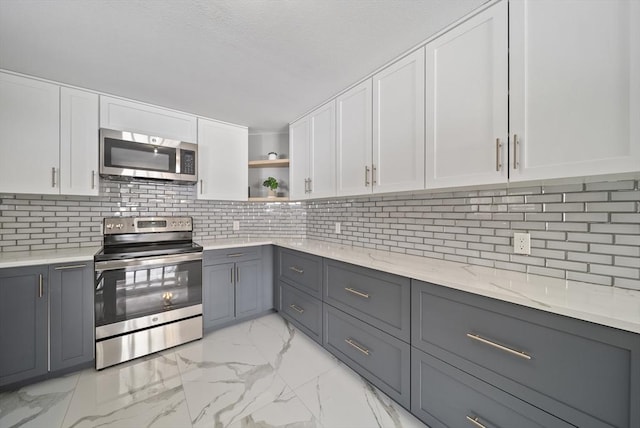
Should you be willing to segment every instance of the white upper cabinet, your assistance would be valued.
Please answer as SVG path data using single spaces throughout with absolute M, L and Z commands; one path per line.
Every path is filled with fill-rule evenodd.
M 59 194 L 59 125 L 60 121 L 59 86 L 41 81 L 8 74 L 0 73 L 0 192 L 17 193 Z
M 508 92 L 507 1 L 492 6 L 426 45 L 426 188 L 432 188 L 501 183 L 507 183 L 508 161 L 507 155 L 508 123 Z
M 170 110 L 131 101 L 105 96 L 100 96 L 100 127 L 122 131 L 128 131 L 193 143 L 197 143 L 197 117 Z
M 335 134 L 335 101 L 331 101 L 310 114 L 311 139 L 310 162 L 310 172 L 308 188 L 310 198 L 320 198 L 336 196 L 336 179 Z
M 198 174 L 197 199 L 246 201 L 248 197 L 248 129 L 244 127 L 198 118 Z
M 310 121 L 309 117 L 305 117 L 291 124 L 289 130 L 290 145 L 289 149 L 290 155 L 290 199 L 295 200 L 308 199 L 308 182 L 310 175 L 310 167 L 309 163 L 310 151 Z
M 99 191 L 98 180 L 99 143 L 98 138 L 99 103 L 97 94 L 69 88 L 63 87 L 60 90 L 60 193 L 76 195 L 98 195 Z
M 373 76 L 373 177 L 372 182 L 374 192 L 391 192 L 423 189 L 425 184 L 424 97 L 425 76 L 424 71 L 424 47 L 394 63 L 382 71 Z
M 518 181 L 640 171 L 640 3 L 636 0 L 611 0 L 567 1 L 547 0 L 521 1 L 510 2 L 510 85 L 511 181 Z
M 372 135 L 372 79 L 368 79 L 338 97 L 336 101 L 337 133 L 336 143 L 337 159 L 337 196 L 347 196 L 371 193 Z
M 290 199 L 295 200 L 314 198 L 319 198 L 335 196 L 336 189 L 335 166 L 335 101 L 331 101 L 317 109 L 308 115 L 290 125 Z

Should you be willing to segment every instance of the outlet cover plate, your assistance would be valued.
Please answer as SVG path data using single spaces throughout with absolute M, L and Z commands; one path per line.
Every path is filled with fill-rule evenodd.
M 335 234 L 340 234 L 341 232 L 341 224 L 340 222 L 336 222 L 335 225 Z
M 240 222 L 238 221 L 233 221 L 233 231 L 239 231 L 240 229 Z
M 514 233 L 513 241 L 514 245 L 514 253 L 519 254 L 530 255 L 531 252 L 530 247 L 530 233 Z

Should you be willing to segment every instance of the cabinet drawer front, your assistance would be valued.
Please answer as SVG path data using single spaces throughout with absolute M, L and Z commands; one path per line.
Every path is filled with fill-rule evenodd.
M 411 390 L 411 411 L 424 422 L 433 428 L 448 427 L 480 427 L 557 428 L 571 427 L 571 425 L 494 387 L 475 378 L 421 351 L 411 348 L 411 363 L 413 376 Z
M 225 262 L 237 262 L 257 259 L 261 257 L 261 249 L 260 245 L 255 247 L 243 247 L 226 249 L 216 250 L 208 250 L 203 252 L 203 266 Z
M 331 352 L 404 407 L 409 408 L 410 382 L 410 349 L 409 345 L 325 303 L 324 308 L 324 332 L 323 345 Z
M 583 418 L 589 415 L 613 426 L 629 426 L 630 408 L 630 389 L 639 376 L 632 369 L 633 353 L 618 341 L 616 345 L 604 342 L 602 334 L 595 336 L 599 330 L 596 326 L 567 319 L 562 317 L 416 281 L 413 290 L 413 309 L 412 344 L 419 348 L 460 367 L 469 367 L 493 384 L 509 391 L 518 390 L 518 396 L 543 409 L 560 403 L 571 408 L 554 414 L 570 421 L 577 417 Z M 620 336 L 613 330 L 608 328 L 607 336 Z M 582 416 L 575 416 L 575 411 L 583 412 Z
M 280 281 L 281 310 L 283 315 L 319 343 L 322 344 L 322 302 Z
M 324 300 L 332 305 L 361 319 L 374 326 L 407 342 L 410 340 L 410 279 L 348 264 L 325 259 L 324 284 Z
M 280 280 L 283 280 L 297 288 L 306 292 L 321 300 L 322 274 L 322 260 L 320 257 L 294 251 L 290 251 L 285 249 L 280 249 L 279 268 L 278 274 Z

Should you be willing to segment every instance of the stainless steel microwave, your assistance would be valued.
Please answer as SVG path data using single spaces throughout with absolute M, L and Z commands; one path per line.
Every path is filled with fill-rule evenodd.
M 100 129 L 100 175 L 107 178 L 118 179 L 129 179 L 133 178 L 165 180 L 185 184 L 192 184 L 197 182 L 197 145 L 176 140 L 124 131 L 118 131 L 107 129 Z

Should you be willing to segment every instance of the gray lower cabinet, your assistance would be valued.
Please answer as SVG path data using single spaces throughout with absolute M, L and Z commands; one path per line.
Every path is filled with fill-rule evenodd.
M 322 258 L 317 256 L 287 249 L 279 248 L 277 260 L 278 260 L 277 271 L 277 280 L 285 282 L 305 292 L 318 299 L 322 299 Z
M 638 335 L 586 322 L 414 280 L 412 292 L 412 345 L 488 383 L 570 423 L 582 427 L 640 427 L 640 341 Z
M 235 292 L 233 280 L 235 263 L 226 263 L 217 265 L 207 266 L 203 266 L 203 320 L 204 328 L 206 329 L 230 322 L 235 319 Z
M 0 386 L 15 383 L 47 373 L 48 351 L 47 347 L 48 333 L 48 304 L 49 294 L 46 286 L 48 266 L 36 266 L 32 267 L 0 269 Z
M 451 366 L 413 347 L 411 353 L 412 386 L 411 397 L 411 412 L 432 428 L 465 427 L 540 428 L 568 428 L 573 426 L 490 385 Z
M 408 343 L 410 339 L 410 279 L 399 276 L 328 259 L 324 259 L 323 292 L 323 300 L 328 303 Z
M 393 399 L 408 409 L 410 405 L 410 345 L 380 330 L 325 303 L 323 307 L 324 333 L 323 346 L 353 369 L 379 388 Z
M 315 298 L 290 286 L 283 282 L 279 282 L 280 291 L 279 295 L 281 300 L 278 305 L 282 315 L 318 343 L 322 344 L 322 301 Z
M 91 362 L 94 357 L 94 293 L 93 280 L 94 270 L 92 261 L 87 263 L 56 265 L 49 266 L 50 344 L 50 370 L 54 371 L 68 368 Z
M 244 319 L 260 313 L 273 307 L 272 277 L 271 272 L 264 273 L 264 266 L 272 264 L 270 260 L 265 263 L 262 256 L 261 247 L 249 247 L 224 250 L 206 251 L 203 258 L 204 262 L 203 271 L 203 308 L 204 328 L 209 329 L 229 324 L 234 321 Z M 267 256 L 272 254 L 268 251 Z

